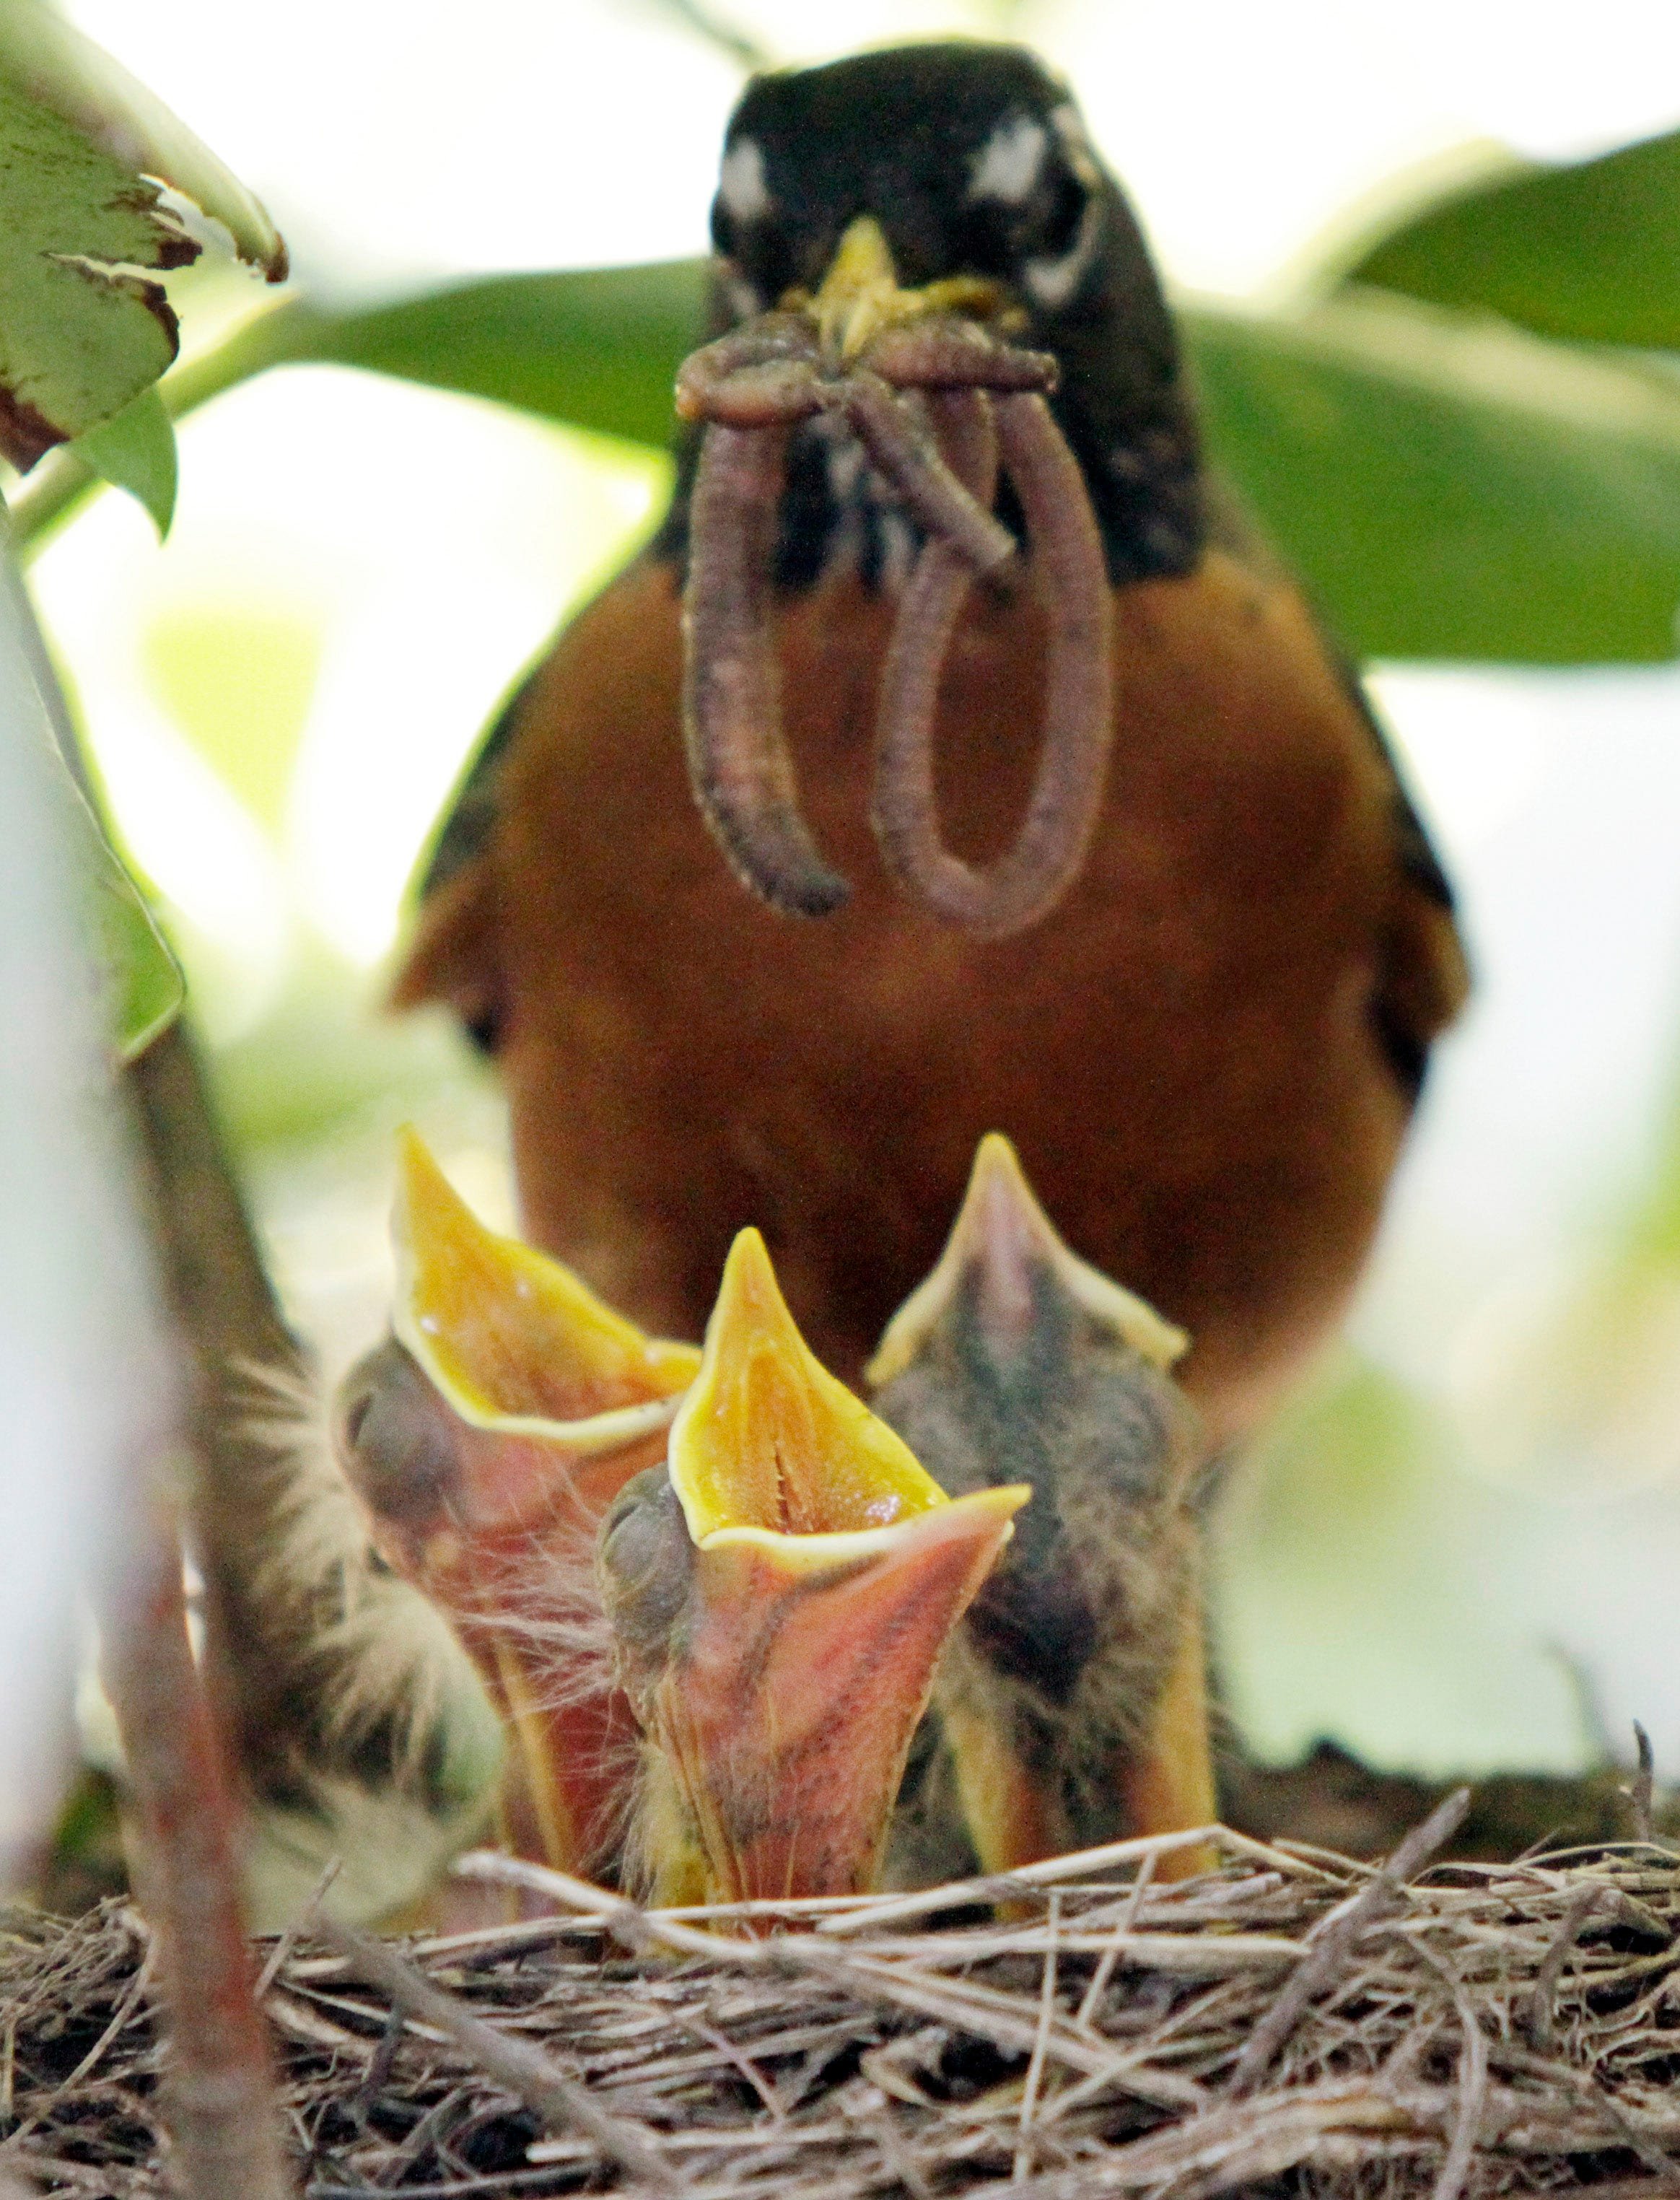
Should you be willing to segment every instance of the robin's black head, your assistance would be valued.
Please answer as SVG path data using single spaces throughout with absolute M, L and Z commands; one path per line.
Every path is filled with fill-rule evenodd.
M 818 68 L 758 77 L 747 86 L 728 128 L 711 228 L 719 260 L 720 324 L 746 319 L 777 305 L 789 290 L 816 292 L 846 229 L 861 214 L 880 224 L 900 283 L 909 289 L 965 275 L 992 282 L 1024 320 L 1026 342 L 1057 354 L 1062 375 L 1054 408 L 1086 474 L 1115 580 L 1185 571 L 1197 560 L 1203 536 L 1197 434 L 1182 382 L 1177 336 L 1137 224 L 1118 188 L 1096 160 L 1068 91 L 1022 48 L 953 42 L 869 53 Z M 789 488 L 804 541 L 784 535 L 781 578 L 796 586 L 822 568 L 846 485 L 822 479 L 820 438 L 812 437 Z M 825 492 L 836 500 L 825 530 L 821 506 Z

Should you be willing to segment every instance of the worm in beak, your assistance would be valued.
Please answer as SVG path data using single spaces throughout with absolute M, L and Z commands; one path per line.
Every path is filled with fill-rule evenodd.
M 889 874 L 924 907 L 981 939 L 1001 939 L 1037 922 L 1057 904 L 1081 868 L 1100 809 L 1113 731 L 1109 598 L 1102 544 L 1081 473 L 1044 399 L 1057 380 L 1055 360 L 1006 340 L 970 314 L 999 315 L 996 286 L 958 278 L 916 291 L 900 289 L 880 225 L 861 216 L 850 225 L 816 297 L 798 296 L 690 355 L 677 377 L 678 413 L 705 424 L 691 500 L 689 570 L 684 600 L 684 733 L 694 794 L 708 824 L 741 881 L 782 912 L 816 917 L 840 909 L 851 889 L 817 849 L 801 813 L 779 693 L 772 569 L 790 439 L 796 424 L 824 412 L 842 419 L 926 538 L 895 623 L 882 685 L 872 822 Z M 1048 667 L 1040 759 L 1025 817 L 1013 847 L 986 871 L 975 870 L 944 846 L 934 795 L 934 751 L 939 678 L 973 579 L 1009 568 L 1019 547 L 992 512 L 998 462 L 1013 483 L 1027 521 L 1030 563 L 1048 620 Z

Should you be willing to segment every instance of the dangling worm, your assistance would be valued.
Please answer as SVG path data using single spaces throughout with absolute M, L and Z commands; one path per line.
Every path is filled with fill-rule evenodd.
M 1054 384 L 1054 359 L 1001 344 L 975 324 L 942 314 L 883 329 L 855 361 L 827 361 L 808 317 L 769 313 L 693 354 L 678 376 L 678 412 L 707 423 L 692 494 L 689 575 L 684 600 L 686 738 L 693 788 L 704 816 L 741 881 L 782 911 L 816 916 L 840 907 L 851 890 L 818 851 L 801 815 L 780 712 L 771 573 L 791 427 L 821 412 L 838 412 L 928 535 L 893 630 L 884 684 L 873 819 L 889 871 L 928 906 L 985 938 L 1019 930 L 1048 911 L 1077 872 L 1096 820 L 1109 733 L 1107 597 L 1101 551 L 1081 477 L 1039 394 Z M 998 460 L 987 392 L 995 392 L 1004 461 L 1026 512 L 1051 625 L 1045 735 L 1033 793 L 1016 847 L 987 873 L 978 873 L 948 853 L 940 836 L 932 775 L 939 673 L 971 579 L 1006 564 L 1017 546 L 991 511 Z M 940 424 L 935 435 L 902 391 L 920 389 Z
M 813 917 L 838 910 L 850 896 L 848 882 L 826 863 L 804 822 L 782 724 L 772 616 L 772 559 L 790 430 L 782 424 L 740 428 L 713 423 L 705 431 L 692 494 L 692 551 L 682 617 L 685 643 L 684 724 L 691 780 L 701 812 L 739 879 L 775 907 Z
M 992 404 L 1002 461 L 1021 502 L 1049 628 L 1046 688 L 1039 759 L 1025 817 L 1013 847 L 987 870 L 978 870 L 947 850 L 940 835 L 934 770 L 939 679 L 974 571 L 944 538 L 931 539 L 922 552 L 902 602 L 884 670 L 872 818 L 885 863 L 897 881 L 932 910 L 980 938 L 998 939 L 1031 927 L 1056 905 L 1081 868 L 1100 810 L 1113 732 L 1109 599 L 1102 545 L 1080 471 L 1042 396 L 1023 392 L 1003 395 Z M 950 396 L 942 401 L 954 465 L 975 465 L 975 430 L 960 409 L 985 401 Z M 964 477 L 977 495 L 987 493 L 989 467 Z M 969 444 L 966 460 L 956 456 L 958 436 Z
M 781 720 L 773 623 L 771 569 L 790 425 L 822 410 L 840 411 L 923 525 L 951 535 L 986 570 L 1013 555 L 1014 540 L 948 470 L 934 440 L 893 389 L 864 369 L 820 377 L 814 331 L 794 315 L 770 315 L 693 354 L 678 377 L 677 405 L 683 416 L 707 421 L 692 494 L 689 572 L 683 607 L 685 644 L 684 723 L 691 782 L 702 814 L 741 882 L 784 913 L 819 916 L 840 907 L 850 886 L 822 858 L 802 817 Z

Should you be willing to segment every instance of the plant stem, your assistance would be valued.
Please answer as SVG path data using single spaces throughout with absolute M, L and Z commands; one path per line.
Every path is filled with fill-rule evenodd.
M 287 2200 L 296 2192 L 282 2147 L 265 2028 L 258 2013 L 237 1899 L 232 1798 L 206 1690 L 192 1656 L 185 1626 L 180 1550 L 173 1526 L 160 1521 L 107 1671 L 123 1731 L 130 1780 L 143 1834 L 139 1875 L 143 1907 L 158 1938 L 161 1975 L 170 2015 L 170 2051 L 167 2069 L 168 2122 L 180 2187 L 189 2200 Z

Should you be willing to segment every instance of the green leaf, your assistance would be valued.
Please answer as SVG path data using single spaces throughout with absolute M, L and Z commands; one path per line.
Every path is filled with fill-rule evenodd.
M 1554 663 L 1664 659 L 1673 653 L 1680 581 L 1680 392 L 1656 376 L 1372 294 L 1349 296 L 1299 317 L 1254 317 L 1202 307 L 1185 316 L 1216 455 L 1234 475 L 1351 647 L 1365 654 Z M 705 264 L 692 261 L 630 268 L 493 278 L 363 313 L 330 316 L 283 308 L 268 342 L 273 357 L 333 359 L 521 407 L 545 418 L 663 446 L 671 432 L 671 381 L 703 324 Z
M 138 887 L 108 849 L 94 875 L 96 948 L 103 975 L 109 1022 L 114 1033 L 117 1057 L 124 1065 L 138 1057 L 174 1021 L 185 1000 L 184 975 Z
M 1680 384 L 1663 373 L 1548 343 L 1483 319 L 1451 315 L 1370 293 L 1352 293 L 1297 317 L 1257 317 L 1200 307 L 1185 317 L 1215 457 L 1232 473 L 1348 645 L 1361 654 L 1550 664 L 1663 660 L 1674 654 L 1680 590 Z
M 72 448 L 76 454 L 104 480 L 131 493 L 149 513 L 161 539 L 167 537 L 173 514 L 178 480 L 177 452 L 173 424 L 155 386 L 150 386 L 108 421 L 77 437 Z
M 0 453 L 26 471 L 49 448 L 110 418 L 160 377 L 177 353 L 178 326 L 161 286 L 138 271 L 177 268 L 197 256 L 200 248 L 161 202 L 157 178 L 181 191 L 229 227 L 237 249 L 278 280 L 285 273 L 284 247 L 260 205 L 159 102 L 40 0 L 5 0 L 0 6 Z
M 175 1020 L 185 1000 L 185 984 L 180 968 L 153 917 L 145 898 L 111 846 L 89 800 L 58 758 L 67 792 L 66 810 L 79 850 L 87 890 L 90 945 L 118 1060 L 125 1064 L 137 1058 Z
M 669 442 L 674 423 L 672 390 L 676 367 L 703 332 L 706 263 L 687 260 L 603 269 L 491 277 L 359 313 L 276 313 L 266 364 L 307 359 L 356 366 L 516 407 L 543 418 L 661 447 Z
M 1541 342 L 1499 324 L 1418 306 L 1380 292 L 1351 290 L 1302 314 L 1262 317 L 1201 305 L 1184 315 L 1216 457 L 1235 477 L 1351 647 L 1363 654 L 1551 664 L 1662 660 L 1673 654 L 1680 580 L 1680 383 L 1653 367 Z M 295 299 L 242 326 L 225 344 L 168 378 L 161 395 L 175 416 L 262 369 L 294 361 L 333 360 L 519 407 L 542 418 L 662 447 L 670 440 L 675 369 L 704 327 L 705 266 L 692 260 L 627 268 L 495 277 L 361 312 L 331 313 Z M 79 468 L 20 502 L 20 539 L 38 541 L 76 494 Z
M 1507 177 L 1465 190 L 1406 219 L 1364 252 L 1349 271 L 1350 278 L 1446 305 L 1488 310 L 1548 336 L 1651 348 L 1680 348 L 1680 131 L 1629 145 L 1590 161 Z

